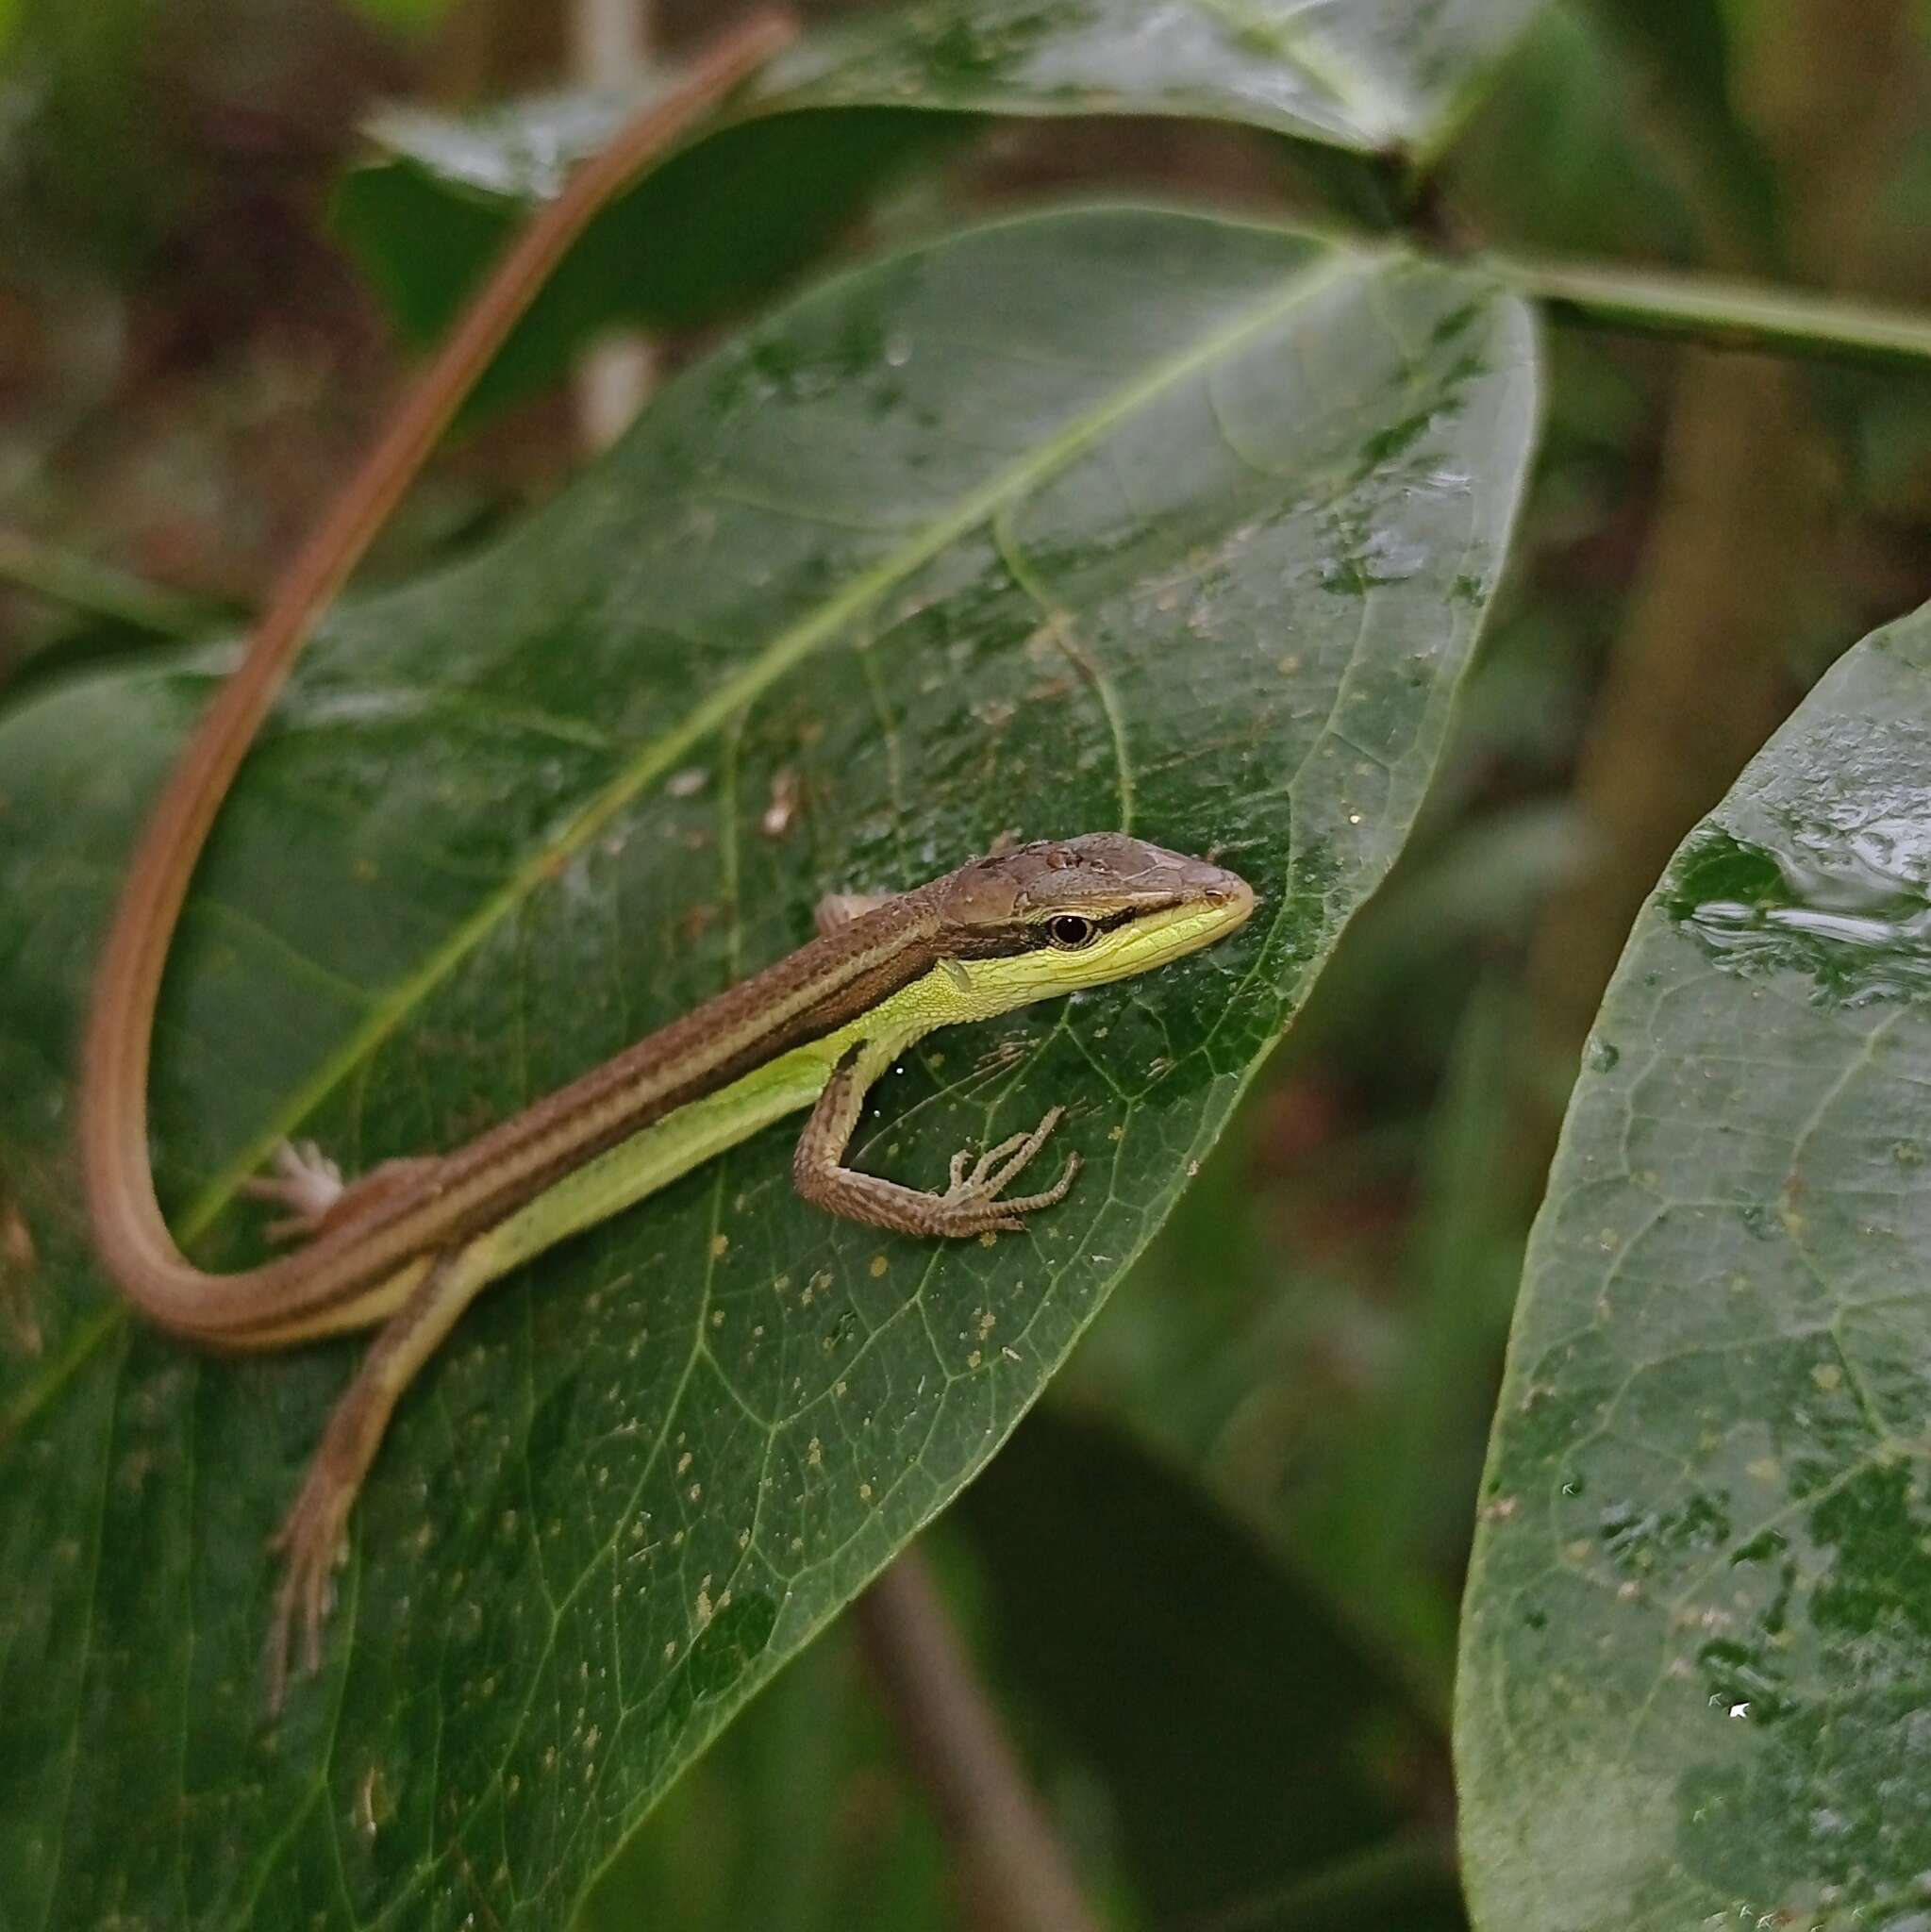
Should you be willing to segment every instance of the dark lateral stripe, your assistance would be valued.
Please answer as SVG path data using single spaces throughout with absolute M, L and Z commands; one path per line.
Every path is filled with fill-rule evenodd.
M 836 1031 L 928 972 L 941 957 L 1007 958 L 1049 944 L 1042 928 L 1051 912 L 976 934 L 951 933 L 937 946 L 922 895 L 909 894 L 838 933 L 815 941 L 636 1042 L 633 1046 L 435 1162 L 428 1178 L 289 1258 L 308 1279 L 286 1302 L 244 1324 L 225 1324 L 224 1334 L 238 1342 L 355 1301 L 423 1254 L 454 1246 L 498 1223 L 573 1170 L 675 1111 L 727 1087 L 771 1058 Z M 1141 903 L 1088 919 L 1103 933 L 1157 910 Z M 353 1258 L 347 1270 L 327 1270 L 323 1251 L 339 1241 Z M 690 1065 L 690 1077 L 658 1085 L 662 1074 Z M 743 1041 L 737 1049 L 714 1052 L 720 1035 Z M 583 1130 L 587 1114 L 607 1114 L 594 1133 Z M 541 1142 L 555 1137 L 552 1158 L 541 1158 Z
M 318 1291 L 299 1292 L 247 1323 L 224 1325 L 236 1342 L 356 1299 L 424 1253 L 458 1243 L 504 1219 L 565 1174 L 691 1102 L 719 1091 L 772 1058 L 829 1034 L 930 969 L 936 958 L 920 917 L 908 910 L 895 918 L 882 914 L 875 941 L 867 946 L 857 925 L 809 944 L 636 1042 L 631 1048 L 442 1158 L 424 1189 L 406 1188 L 390 1203 L 324 1237 L 291 1260 L 314 1268 L 321 1250 L 338 1241 L 355 1251 L 352 1270 L 322 1276 Z M 582 1110 L 608 1106 L 608 1118 L 594 1135 L 579 1131 Z M 742 1034 L 742 1046 L 711 1058 L 705 1050 L 719 1035 Z M 687 1060 L 694 1068 L 690 1078 L 658 1087 L 652 1077 Z M 554 1134 L 555 1157 L 525 1163 L 518 1157 Z M 815 987 L 823 990 L 774 1024 L 771 1015 Z M 469 1186 L 476 1192 L 449 1215 L 447 1197 Z M 514 1167 L 491 1187 L 491 1170 Z M 641 1090 L 633 1104 L 624 1105 L 625 1090 Z
M 944 950 L 949 956 L 963 958 L 1009 958 L 1052 947 L 1045 928 L 1054 917 L 1072 916 L 1087 919 L 1095 928 L 1095 938 L 1163 908 L 1141 904 L 1122 908 L 1101 916 L 1068 908 L 978 935 L 951 935 Z
M 515 1183 L 468 1217 L 457 1238 L 487 1228 L 544 1190 L 562 1175 L 684 1107 L 720 1091 L 776 1057 L 833 1033 L 924 974 L 935 962 L 935 956 L 926 945 L 902 946 L 863 976 L 832 989 L 824 996 L 730 1055 L 708 1065 L 685 1081 L 654 1093 L 648 1101 L 623 1114 L 593 1138 L 574 1141 L 555 1161 L 517 1177 Z

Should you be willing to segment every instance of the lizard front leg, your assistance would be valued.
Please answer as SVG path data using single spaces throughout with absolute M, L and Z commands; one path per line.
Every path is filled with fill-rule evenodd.
M 1063 1116 L 1064 1108 L 1052 1108 L 1037 1126 L 980 1154 L 969 1169 L 970 1150 L 962 1150 L 952 1158 L 949 1189 L 942 1194 L 914 1189 L 844 1166 L 843 1156 L 859 1119 L 869 1080 L 860 1075 L 866 1049 L 862 1041 L 845 1052 L 815 1106 L 795 1149 L 793 1182 L 801 1196 L 830 1212 L 863 1224 L 915 1236 L 966 1238 L 995 1230 L 1022 1231 L 1025 1215 L 1063 1200 L 1080 1167 L 1077 1154 L 1070 1155 L 1059 1177 L 1049 1189 L 1030 1196 L 1005 1197 L 1004 1191 L 1036 1157 Z

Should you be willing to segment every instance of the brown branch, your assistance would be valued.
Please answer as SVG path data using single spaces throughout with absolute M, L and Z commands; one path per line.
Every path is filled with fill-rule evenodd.
M 1552 901 L 1533 942 L 1528 969 L 1551 1056 L 1568 1064 L 1580 1046 L 1637 912 L 1680 839 L 1721 796 L 1802 692 L 1794 665 L 1817 634 L 1840 625 L 1841 585 L 1833 579 L 1841 496 L 1808 391 L 1790 363 L 1692 349 L 1676 364 L 1657 499 L 1644 557 L 1577 769 L 1574 796 L 1593 848 L 1580 874 Z M 1862 0 L 1854 29 L 1836 0 L 1793 0 L 1767 44 L 1754 88 L 1757 129 L 1777 165 L 1792 258 L 1808 276 L 1838 286 L 1866 279 L 1860 256 L 1875 186 L 1898 138 L 1898 115 L 1877 108 L 1900 95 L 1895 75 L 1915 71 L 1907 14 L 1900 0 Z M 1554 1139 L 1555 1120 L 1542 1115 L 1531 1126 L 1525 1165 L 1540 1170 Z M 1721 262 L 1735 241 L 1720 228 L 1706 237 L 1706 252 Z
M 1685 832 L 1716 802 L 1799 694 L 1786 658 L 1823 559 L 1827 489 L 1802 387 L 1789 366 L 1758 358 L 1699 349 L 1684 354 L 1675 374 L 1659 493 L 1641 568 L 1578 761 L 1574 796 L 1591 844 L 1580 874 L 1550 902 L 1532 951 L 1529 970 L 1552 1050 L 1567 1061 L 1579 1050 L 1637 912 Z M 1553 1121 L 1537 1135 L 1540 1157 Z
M 928 1567 L 916 1549 L 907 1549 L 853 1607 L 861 1646 L 881 1702 L 898 1729 L 905 1753 L 956 1856 L 968 1923 L 988 1932 L 1097 1932 L 1064 1852 L 1029 1785 L 936 1588 Z

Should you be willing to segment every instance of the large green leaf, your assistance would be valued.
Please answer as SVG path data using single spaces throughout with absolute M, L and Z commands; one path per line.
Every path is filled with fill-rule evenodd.
M 923 0 L 818 36 L 779 66 L 766 83 L 777 99 L 815 105 L 886 102 L 1006 112 L 1196 114 L 1243 121 L 1296 138 L 1369 155 L 1423 149 L 1435 142 L 1543 0 L 1177 0 L 1151 8 L 1136 0 Z
M 1052 1399 L 1040 1403 L 918 1552 L 945 1586 L 964 1638 L 1104 1924 L 1313 1927 L 1397 1924 L 1402 1932 L 1466 1932 L 1445 1818 L 1446 1754 L 1397 1679 L 1190 1475 L 1123 1433 Z M 788 1667 L 675 1787 L 611 1862 L 577 1920 L 577 1932 L 667 1926 L 678 1932 L 845 1932 L 850 1926 L 949 1926 L 960 1916 L 924 1790 L 907 1776 L 843 1622 Z
M 477 406 L 502 401 L 551 377 L 588 333 L 620 321 L 684 327 L 740 303 L 802 264 L 900 168 L 987 116 L 1185 115 L 1238 122 L 1371 160 L 1435 147 L 1540 0 L 924 0 L 819 31 L 767 71 L 720 126 L 608 208 L 545 291 L 488 376 Z M 570 166 L 601 148 L 635 103 L 580 92 L 519 102 L 461 118 L 398 107 L 371 122 L 376 158 L 342 182 L 335 220 L 407 334 L 433 341 L 528 208 L 555 193 Z
M 1931 617 L 1923 612 L 1868 639 L 1837 666 L 1683 848 L 1639 925 L 1601 1012 L 1528 1255 L 1467 1606 L 1458 1739 L 1470 1893 L 1484 1932 L 1675 1932 L 1693 1925 L 1912 1928 L 1923 1924 L 1931 1857 L 1931 1741 L 1922 1714 L 1931 1670 L 1931 1454 L 1926 1391 L 1931 1378 L 1931 1189 L 1925 1179 L 1931 969 Z
M 859 1158 L 929 1184 L 953 1149 L 1073 1102 L 1063 1140 L 1089 1162 L 1074 1199 L 1021 1239 L 939 1247 L 832 1223 L 791 1197 L 787 1135 L 768 1134 L 492 1290 L 404 1405 L 360 1507 L 325 1674 L 265 1729 L 259 1660 L 273 1574 L 262 1546 L 354 1357 L 347 1344 L 243 1364 L 203 1357 L 130 1324 L 89 1262 L 68 1146 L 69 1049 L 92 949 L 133 819 L 228 654 L 74 684 L 0 726 L 0 1159 L 38 1261 L 0 1302 L 0 1565 L 34 1584 L 0 1594 L 0 1890 L 37 1923 L 258 1921 L 555 1924 L 621 1835 L 744 1699 L 948 1499 L 1004 1438 L 1150 1233 L 1411 821 L 1499 566 L 1533 435 L 1533 348 L 1521 305 L 1468 276 L 1273 229 L 1121 209 L 1044 217 L 986 229 L 840 279 L 676 380 L 611 456 L 487 555 L 331 619 L 216 828 L 162 1007 L 155 1109 L 163 1191 L 213 1257 L 243 1246 L 215 1214 L 273 1136 L 301 1124 L 354 1165 L 459 1140 L 803 939 L 822 891 L 907 886 L 1004 837 L 1115 825 L 1228 858 L 1268 895 L 1246 934 L 1158 976 L 973 1036 L 938 1036 L 890 1088 Z

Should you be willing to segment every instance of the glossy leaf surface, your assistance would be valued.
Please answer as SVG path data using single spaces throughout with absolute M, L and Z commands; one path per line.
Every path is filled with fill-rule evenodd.
M 1931 1443 L 1925 1417 L 1931 1373 L 1931 1191 L 1924 1094 L 1931 1080 L 1931 618 L 1922 613 L 1867 640 L 1834 669 L 1683 848 L 1639 925 L 1599 1017 L 1531 1248 L 1490 1459 L 1465 1626 L 1458 1735 L 1466 1865 L 1476 1924 L 1488 1932 L 1785 1924 L 1834 1932 L 1922 1924 L 1931 1859 L 1931 1746 L 1922 1715 L 1931 1666 Z
M 325 1671 L 267 1727 L 259 1662 L 274 1574 L 262 1548 L 355 1357 L 348 1343 L 242 1363 L 195 1355 L 132 1324 L 91 1264 L 75 1205 L 69 1055 L 92 952 L 134 820 L 228 653 L 81 682 L 0 723 L 0 1165 L 12 1199 L 0 1370 L 0 1564 L 34 1585 L 0 1595 L 0 1887 L 36 1923 L 95 1924 L 114 1912 L 183 1924 L 557 1924 L 620 1837 L 747 1696 L 951 1497 L 1011 1428 L 1159 1219 L 1411 821 L 1504 552 L 1533 436 L 1533 341 L 1523 308 L 1465 275 L 1206 219 L 1119 209 L 1005 224 L 841 278 L 674 381 L 613 453 L 491 552 L 329 621 L 217 825 L 163 999 L 154 1100 L 163 1193 L 202 1255 L 233 1263 L 254 1217 L 219 1212 L 276 1134 L 312 1132 L 352 1167 L 462 1140 L 805 939 L 821 892 L 907 887 L 1003 839 L 1119 825 L 1237 865 L 1267 897 L 1239 939 L 1147 979 L 930 1042 L 880 1093 L 856 1158 L 930 1186 L 953 1151 L 1072 1105 L 1061 1139 L 1089 1163 L 1072 1200 L 1019 1239 L 940 1247 L 831 1223 L 790 1192 L 790 1134 L 774 1130 L 493 1288 L 405 1401 L 358 1511 Z
M 841 225 L 905 167 L 989 116 L 1191 116 L 1235 122 L 1365 158 L 1432 150 L 1541 0 L 927 0 L 814 32 L 745 92 L 729 120 L 604 213 L 490 372 L 479 407 L 548 380 L 591 332 L 623 320 L 679 327 L 715 316 L 810 260 Z M 528 206 L 556 192 L 568 168 L 605 143 L 632 104 L 577 93 L 526 101 L 459 118 L 398 108 L 371 123 L 378 158 L 345 179 L 336 222 L 406 332 L 433 340 Z

